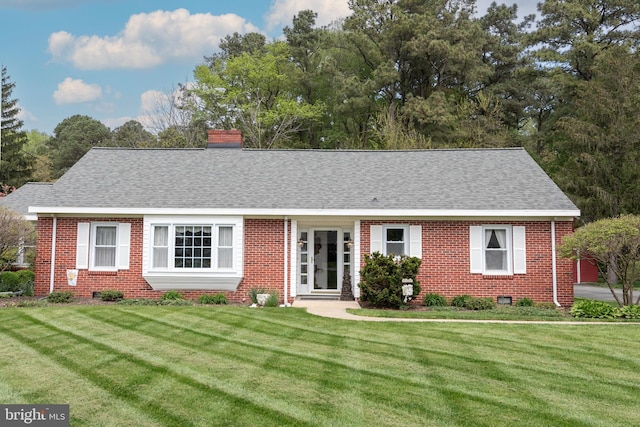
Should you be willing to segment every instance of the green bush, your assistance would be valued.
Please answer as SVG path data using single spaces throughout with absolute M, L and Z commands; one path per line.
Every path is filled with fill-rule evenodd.
M 452 298 L 451 305 L 455 307 L 468 309 L 469 310 L 485 310 L 492 309 L 496 307 L 496 302 L 492 298 L 484 297 L 474 297 L 467 294 L 462 294 L 464 295 L 459 295 Z
M 257 295 L 266 293 L 266 290 L 263 288 L 253 288 L 249 290 L 248 295 L 251 300 L 252 303 L 257 305 L 258 303 Z
M 515 305 L 518 307 L 532 307 L 534 306 L 534 302 L 531 298 L 525 297 L 518 300 Z
M 420 292 L 420 285 L 416 278 L 421 262 L 419 258 L 406 256 L 398 257 L 392 255 L 384 256 L 377 251 L 370 255 L 365 255 L 365 264 L 361 272 L 361 282 L 359 286 L 361 290 L 361 300 L 370 304 L 375 307 L 383 307 L 400 308 L 406 304 L 402 293 L 403 279 L 413 279 L 413 295 L 408 299 L 410 300 L 416 297 Z
M 100 297 L 102 301 L 119 301 L 123 299 L 124 295 L 125 294 L 121 291 L 117 290 L 105 290 L 100 292 Z
M 227 298 L 224 294 L 220 293 L 213 295 L 203 295 L 199 296 L 197 300 L 199 304 L 213 304 L 220 305 L 227 304 L 228 302 Z
M 16 273 L 20 282 L 20 288 L 23 292 L 22 296 L 33 296 L 35 275 L 33 271 L 29 270 L 21 270 Z
M 611 305 L 606 303 L 607 302 L 592 300 L 579 300 L 574 303 L 570 310 L 570 314 L 574 317 L 579 318 L 596 318 L 611 319 L 616 317 L 617 309 Z
M 277 293 L 272 291 L 269 295 L 269 296 L 265 302 L 264 307 L 278 307 L 279 305 L 279 297 Z
M 16 292 L 21 290 L 21 280 L 17 273 L 12 271 L 5 271 L 0 274 L 0 292 Z
M 484 297 L 473 297 L 467 301 L 465 307 L 470 310 L 487 310 L 492 309 L 496 307 L 496 302 L 492 298 Z
M 73 292 L 69 291 L 56 291 L 51 293 L 46 297 L 46 298 L 48 302 L 53 303 L 68 303 L 74 300 L 74 296 Z
M 174 290 L 170 290 L 163 294 L 161 298 L 159 298 L 163 301 L 170 300 L 182 300 L 184 299 L 181 293 L 178 292 Z
M 630 306 L 624 306 L 617 309 L 617 313 L 618 317 L 620 317 L 628 319 L 640 319 L 640 305 L 632 305 Z
M 454 296 L 452 299 L 451 304 L 453 306 L 461 308 L 465 308 L 467 304 L 467 302 L 473 298 L 472 296 L 467 294 L 463 294 L 463 295 Z
M 424 295 L 423 305 L 424 305 L 428 307 L 439 307 L 446 306 L 447 302 L 445 298 L 441 295 L 436 293 L 428 293 Z

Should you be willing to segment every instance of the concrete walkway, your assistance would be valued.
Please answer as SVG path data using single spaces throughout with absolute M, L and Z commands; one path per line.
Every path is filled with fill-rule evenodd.
M 522 324 L 551 324 L 574 325 L 626 325 L 633 324 L 638 325 L 640 323 L 618 322 L 585 322 L 563 321 L 536 321 L 516 320 L 512 321 L 496 320 L 446 319 L 426 319 L 369 317 L 350 314 L 346 310 L 350 308 L 360 309 L 360 305 L 355 301 L 317 300 L 295 300 L 292 306 L 296 308 L 306 308 L 308 313 L 319 316 L 324 317 L 339 319 L 359 321 L 386 322 L 434 322 L 457 323 L 499 323 Z

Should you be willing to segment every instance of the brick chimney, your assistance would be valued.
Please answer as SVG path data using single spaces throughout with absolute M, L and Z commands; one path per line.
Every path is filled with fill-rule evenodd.
M 207 148 L 242 148 L 242 131 L 235 129 L 230 130 L 208 130 L 208 143 Z

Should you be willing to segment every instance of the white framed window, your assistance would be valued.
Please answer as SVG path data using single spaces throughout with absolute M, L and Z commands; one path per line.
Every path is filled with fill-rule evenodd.
M 218 258 L 217 265 L 218 269 L 233 269 L 233 227 L 229 226 L 218 226 L 217 229 L 218 240 L 217 251 Z
M 370 225 L 370 253 L 379 252 L 384 255 L 394 254 L 395 255 L 407 255 L 413 257 L 422 258 L 423 254 L 422 247 L 422 225 L 417 225 L 389 224 L 383 225 Z
M 169 252 L 169 225 L 155 225 L 152 230 L 153 235 L 151 240 L 152 242 L 152 268 L 168 268 Z
M 92 270 L 116 270 L 117 236 L 118 223 L 93 223 L 91 233 L 93 237 L 92 241 L 90 258 Z
M 526 250 L 525 227 L 521 226 L 499 225 L 470 226 L 470 269 L 472 273 L 481 273 L 485 275 L 503 275 L 526 274 Z
M 129 269 L 130 243 L 130 239 L 131 223 L 103 222 L 84 223 L 80 222 L 77 226 L 76 263 L 76 269 L 86 269 L 98 271 L 113 271 Z
M 384 240 L 383 249 L 383 255 L 392 255 L 402 256 L 408 254 L 408 228 L 405 226 L 391 226 L 383 226 L 383 236 Z
M 234 270 L 234 225 L 196 224 L 151 224 L 151 270 L 204 270 L 208 271 L 227 270 Z

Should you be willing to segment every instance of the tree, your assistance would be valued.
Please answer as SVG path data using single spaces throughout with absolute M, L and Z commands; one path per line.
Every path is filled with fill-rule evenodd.
M 157 92 L 154 98 L 152 108 L 147 113 L 143 120 L 144 126 L 157 135 L 157 140 L 150 146 L 166 148 L 179 148 L 202 147 L 206 146 L 207 134 L 207 128 L 206 121 L 201 116 L 198 120 L 194 117 L 199 107 L 199 99 L 191 93 L 192 84 L 186 83 L 163 93 Z
M 322 107 L 310 104 L 299 98 L 298 93 L 292 90 L 290 76 L 292 75 L 289 50 L 285 42 L 274 42 L 265 46 L 264 52 L 250 53 L 244 52 L 237 56 L 223 60 L 219 58 L 209 65 L 200 65 L 195 72 L 196 83 L 192 92 L 205 103 L 196 118 L 204 118 L 218 128 L 236 128 L 242 130 L 246 146 L 256 148 L 270 148 L 290 146 L 296 142 L 294 138 L 301 128 L 320 117 Z
M 614 297 L 620 306 L 634 304 L 633 297 L 634 283 L 640 280 L 640 216 L 632 215 L 626 215 L 616 218 L 602 219 L 588 224 L 578 229 L 572 234 L 564 237 L 562 243 L 558 248 L 558 252 L 561 257 L 573 259 L 590 259 L 595 261 Z M 622 285 L 622 301 L 615 292 L 611 279 L 607 278 L 604 269 L 608 267 L 614 271 L 615 277 Z M 640 304 L 640 297 L 635 301 L 635 305 Z
M 35 130 L 26 131 L 28 141 L 23 150 L 28 157 L 33 161 L 33 172 L 30 179 L 37 182 L 47 182 L 51 181 L 51 165 L 46 144 L 50 136 L 46 133 Z
M 1 76 L 1 100 L 0 111 L 1 115 L 0 124 L 0 182 L 12 186 L 18 187 L 27 182 L 31 176 L 32 172 L 32 161 L 22 150 L 27 141 L 26 133 L 22 130 L 23 122 L 17 117 L 21 109 L 17 106 L 18 100 L 11 97 L 15 84 L 11 82 L 7 72 L 6 67 L 2 67 Z
M 636 0 L 546 0 L 537 4 L 542 16 L 537 31 L 531 35 L 531 46 L 539 46 L 535 51 L 536 58 L 552 67 L 560 67 L 566 72 L 582 80 L 590 80 L 593 76 L 594 61 L 600 53 L 616 45 L 623 44 L 628 41 L 637 41 L 640 34 L 635 24 L 640 20 L 640 3 Z
M 602 218 L 615 217 L 627 213 L 640 214 L 640 135 L 638 131 L 640 124 L 640 52 L 625 46 L 615 46 L 600 54 L 592 66 L 592 78 L 577 85 L 575 98 L 571 104 L 572 112 L 557 120 L 555 132 L 557 138 L 555 148 L 558 154 L 559 172 L 556 177 L 563 187 L 573 198 L 581 208 L 583 220 L 589 221 Z
M 111 139 L 111 133 L 109 129 L 99 121 L 87 116 L 79 115 L 75 115 L 63 120 L 54 130 L 54 136 L 48 141 L 47 145 L 51 161 L 52 173 L 52 178 L 58 178 L 62 175 L 93 147 L 104 146 L 108 146 Z
M 0 206 L 0 272 L 4 270 L 17 260 L 20 249 L 26 246 L 31 246 L 35 244 L 35 229 L 31 222 L 24 219 L 21 215 L 6 208 Z
M 146 130 L 144 128 L 141 123 L 135 120 L 130 120 L 114 130 L 112 133 L 112 139 L 111 144 L 116 147 L 147 148 L 156 146 L 157 140 L 155 136 Z

